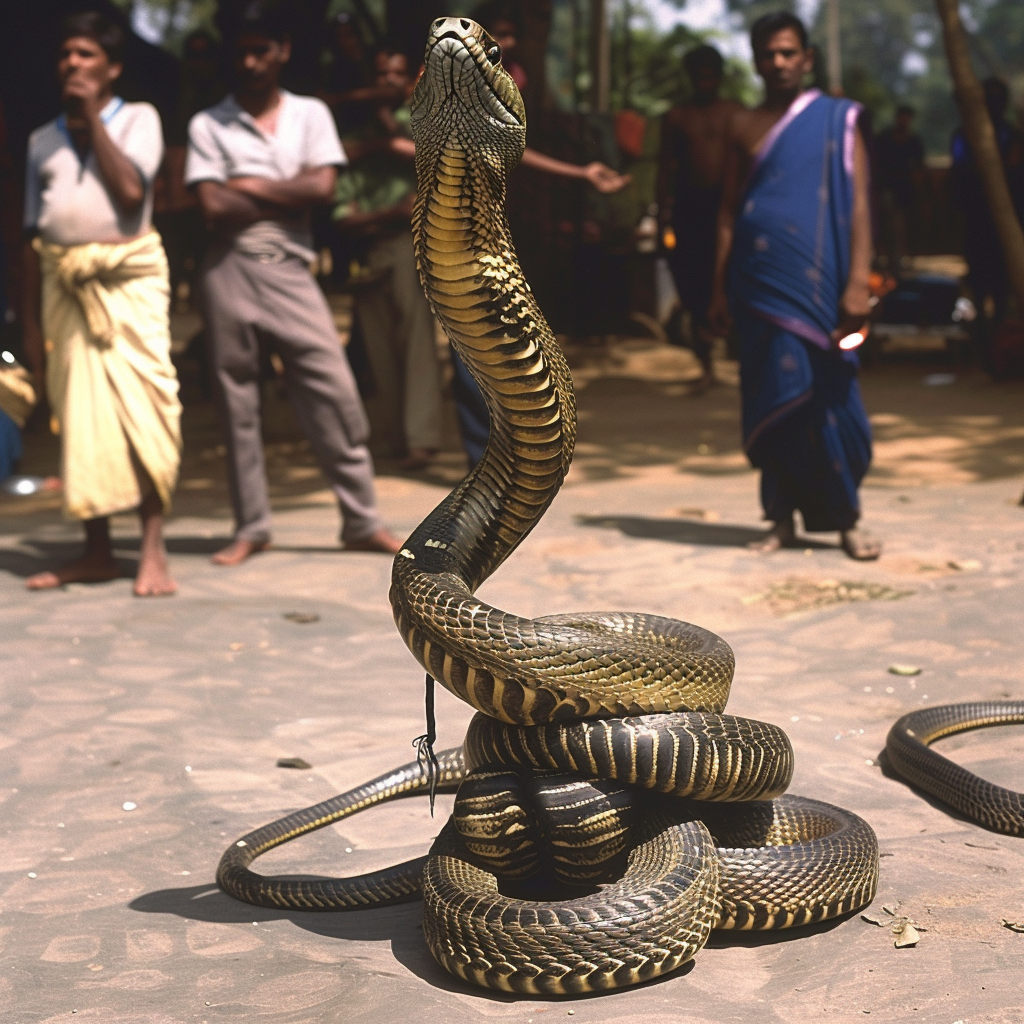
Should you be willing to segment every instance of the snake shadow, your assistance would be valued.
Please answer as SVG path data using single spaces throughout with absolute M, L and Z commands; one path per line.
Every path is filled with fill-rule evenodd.
M 514 1003 L 522 1000 L 559 1002 L 620 995 L 633 989 L 661 984 L 686 976 L 694 969 L 695 961 L 690 961 L 671 973 L 637 986 L 613 992 L 598 992 L 564 996 L 524 995 L 493 991 L 468 984 L 449 974 L 433 959 L 425 941 L 422 924 L 423 908 L 420 900 L 367 909 L 326 912 L 300 912 L 252 906 L 226 895 L 213 883 L 157 890 L 142 895 L 128 903 L 129 909 L 141 913 L 174 915 L 189 920 L 228 924 L 248 925 L 285 920 L 306 931 L 325 937 L 351 941 L 377 942 L 389 941 L 394 958 L 413 974 L 437 989 L 502 1003 Z M 306 875 L 280 875 L 279 877 L 297 880 L 323 880 L 324 876 Z
M 576 522 L 581 526 L 619 530 L 623 534 L 632 538 L 657 540 L 681 544 L 690 544 L 704 546 L 743 547 L 766 540 L 770 530 L 720 524 L 680 518 L 659 518 L 624 515 L 577 515 Z M 801 537 L 799 548 L 834 549 L 836 545 Z
M 965 815 L 952 806 L 922 789 L 898 774 L 892 765 L 884 747 L 874 760 L 884 777 L 891 781 L 898 783 L 910 792 L 952 820 L 970 826 L 982 829 L 995 835 L 1001 834 L 994 830 L 988 829 L 981 823 Z
M 428 950 L 423 933 L 421 900 L 414 900 L 405 903 L 365 909 L 328 912 L 300 912 L 259 907 L 240 902 L 222 892 L 214 883 L 158 890 L 141 895 L 127 905 L 138 913 L 169 914 L 190 920 L 227 924 L 250 925 L 285 920 L 306 931 L 329 938 L 351 941 L 375 942 L 389 941 L 394 958 L 413 974 L 436 989 L 501 1003 L 512 1003 L 523 1000 L 559 1002 L 597 998 L 610 999 L 640 988 L 647 988 L 684 978 L 698 966 L 699 955 L 673 971 L 644 983 L 619 990 L 560 996 L 530 995 L 497 992 L 473 986 L 451 975 L 438 965 Z M 788 930 L 761 932 L 713 931 L 706 948 L 717 949 L 735 946 L 758 947 L 805 938 L 830 931 L 856 915 L 857 910 L 831 920 Z M 323 880 L 324 876 L 290 875 L 280 877 L 298 880 Z

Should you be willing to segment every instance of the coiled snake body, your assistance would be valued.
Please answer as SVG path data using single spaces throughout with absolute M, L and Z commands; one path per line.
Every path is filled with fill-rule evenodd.
M 575 438 L 575 406 L 568 366 L 518 266 L 504 213 L 505 180 L 525 146 L 525 116 L 518 90 L 500 64 L 500 50 L 480 27 L 465 18 L 434 21 L 413 105 L 418 191 L 413 224 L 418 265 L 431 307 L 485 394 L 491 421 L 489 448 L 475 470 L 417 528 L 394 561 L 391 600 L 400 634 L 428 674 L 478 710 L 463 749 L 440 754 L 437 778 L 442 789 L 458 789 L 455 811 L 426 858 L 358 878 L 308 882 L 262 878 L 247 867 L 260 852 L 383 800 L 426 790 L 429 771 L 418 762 L 245 836 L 224 854 L 217 877 L 225 891 L 254 903 L 315 909 L 367 906 L 425 895 L 425 936 L 436 959 L 453 974 L 487 987 L 524 992 L 565 993 L 617 987 L 654 977 L 688 960 L 704 945 L 712 928 L 786 927 L 834 917 L 871 900 L 877 878 L 877 843 L 862 819 L 820 802 L 782 795 L 792 775 L 792 749 L 777 727 L 723 714 L 733 674 L 733 653 L 723 640 L 700 627 L 650 614 L 598 613 L 522 618 L 488 605 L 473 593 L 535 526 L 558 491 L 571 459 Z M 552 884 L 579 894 L 567 899 L 539 899 Z

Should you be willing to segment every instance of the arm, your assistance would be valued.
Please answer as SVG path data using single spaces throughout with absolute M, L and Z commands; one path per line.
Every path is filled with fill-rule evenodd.
M 587 180 L 594 188 L 603 193 L 613 193 L 620 190 L 631 181 L 630 175 L 621 175 L 602 163 L 596 161 L 586 165 L 575 165 L 548 156 L 528 146 L 524 151 L 521 163 L 525 166 L 561 177 Z
M 872 254 L 872 244 L 869 197 L 869 173 L 866 147 L 858 128 L 855 140 L 854 167 L 854 195 L 851 228 L 850 272 L 840 304 L 840 320 L 834 336 L 837 340 L 846 335 L 864 328 L 871 312 L 869 277 Z
M 333 199 L 337 175 L 336 169 L 332 166 L 323 166 L 303 170 L 290 179 L 276 180 L 257 177 L 239 177 L 228 179 L 225 187 L 265 204 L 271 204 L 286 210 L 301 210 L 313 205 L 327 204 Z
M 404 223 L 407 227 L 413 212 L 414 197 L 412 194 L 393 206 L 366 213 L 359 212 L 354 210 L 344 217 L 335 222 L 338 232 L 368 236 L 375 234 L 393 223 Z
M 400 135 L 389 137 L 381 137 L 369 139 L 346 139 L 344 144 L 345 152 L 350 162 L 354 163 L 360 159 L 373 153 L 389 151 L 407 159 L 413 159 L 415 155 L 415 143 L 410 139 Z
M 100 116 L 101 108 L 94 83 L 81 79 L 73 79 L 68 83 L 66 96 L 79 98 L 81 106 L 81 114 L 85 122 L 101 179 L 110 192 L 115 203 L 122 212 L 132 214 L 140 208 L 145 198 L 145 187 L 139 172 L 129 159 L 112 141 Z
M 269 219 L 271 215 L 267 207 L 242 192 L 230 188 L 222 182 L 211 180 L 204 180 L 196 183 L 194 188 L 207 225 L 212 230 L 224 233 L 232 233 L 260 220 Z
M 732 247 L 740 187 L 740 141 L 735 133 L 735 117 L 730 124 L 723 174 L 722 201 L 719 207 L 713 291 L 708 315 L 712 327 L 719 336 L 727 335 L 731 327 L 731 318 L 726 291 L 726 274 Z
M 662 117 L 658 172 L 656 183 L 656 200 L 659 211 L 659 222 L 663 228 L 670 223 L 674 197 L 671 185 L 676 173 L 675 126 L 673 116 L 674 111 L 670 111 Z

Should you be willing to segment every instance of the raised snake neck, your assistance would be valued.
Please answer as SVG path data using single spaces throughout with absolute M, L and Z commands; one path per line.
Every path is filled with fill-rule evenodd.
M 488 62 L 489 37 L 467 19 L 441 19 L 431 34 L 425 70 L 417 86 L 412 116 L 419 187 L 412 220 L 417 261 L 430 305 L 483 391 L 491 422 L 490 439 L 482 460 L 464 481 L 416 528 L 395 561 L 390 596 L 398 628 L 412 652 L 434 678 L 479 710 L 508 723 L 528 725 L 560 720 L 679 710 L 722 711 L 733 671 L 732 652 L 724 641 L 703 629 L 658 618 L 624 614 L 610 620 L 581 615 L 532 620 L 509 614 L 475 598 L 473 592 L 531 531 L 555 497 L 571 461 L 576 435 L 575 401 L 566 360 L 519 268 L 504 209 L 506 176 L 519 160 L 525 145 L 525 115 L 517 89 L 500 65 Z

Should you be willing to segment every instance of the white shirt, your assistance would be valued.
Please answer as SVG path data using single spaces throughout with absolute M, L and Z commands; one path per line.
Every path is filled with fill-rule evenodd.
M 273 135 L 263 131 L 231 94 L 214 106 L 195 115 L 189 123 L 189 142 L 185 171 L 185 184 L 190 185 L 207 180 L 225 182 L 232 178 L 248 176 L 277 180 L 290 179 L 303 170 L 347 163 L 330 111 L 322 101 L 313 97 L 299 96 L 281 89 L 276 129 Z M 303 244 L 309 245 L 308 216 L 299 216 L 295 223 L 295 238 Z
M 128 103 L 114 96 L 101 112 L 101 118 L 112 141 L 138 171 L 145 190 L 144 200 L 140 208 L 128 215 L 120 210 L 100 175 L 94 152 L 90 150 L 83 162 L 74 146 L 63 115 L 34 131 L 29 138 L 24 211 L 24 227 L 40 235 L 44 241 L 66 246 L 96 242 L 113 242 L 143 234 L 150 229 L 153 203 L 153 182 L 163 157 L 163 140 L 160 119 L 156 109 L 148 103 Z

